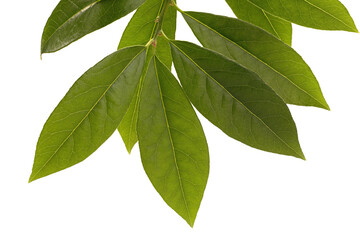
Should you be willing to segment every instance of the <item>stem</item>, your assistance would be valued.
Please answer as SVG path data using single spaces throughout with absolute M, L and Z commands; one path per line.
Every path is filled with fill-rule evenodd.
M 179 8 L 174 0 L 172 0 L 172 6 L 174 6 L 177 10 L 178 11 L 181 13 L 184 13 L 184 11 L 183 11 Z
M 161 8 L 159 15 L 158 15 L 156 20 L 157 22 L 156 28 L 150 40 L 146 45 L 146 47 L 149 47 L 152 43 L 155 47 L 156 46 L 157 38 L 163 33 L 162 28 L 162 26 L 164 21 L 165 15 L 169 7 L 170 6 L 174 4 L 173 0 L 164 0 L 162 5 Z

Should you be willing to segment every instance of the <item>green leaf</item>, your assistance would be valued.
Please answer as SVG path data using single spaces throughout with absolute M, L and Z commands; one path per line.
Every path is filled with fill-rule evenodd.
M 153 38 L 156 33 L 156 29 L 158 25 L 158 18 L 163 8 L 167 6 L 163 6 L 170 2 L 163 0 L 147 0 L 135 13 L 124 32 L 118 47 L 119 49 L 130 46 L 137 45 L 145 45 Z M 130 153 L 133 147 L 138 140 L 137 135 L 136 128 L 138 117 L 138 110 L 141 86 L 139 86 L 138 92 L 133 98 L 132 103 L 118 128 L 118 130 L 124 142 L 128 152 Z M 163 36 L 158 36 L 156 44 L 156 48 L 152 49 L 160 60 L 170 69 L 172 64 L 171 50 L 167 39 Z M 162 23 L 162 29 L 168 37 L 175 38 L 176 24 L 176 18 L 177 12 L 175 7 L 168 5 L 165 13 L 164 20 Z M 150 60 L 153 54 L 154 53 L 148 54 Z
M 128 152 L 130 154 L 134 146 L 138 142 L 137 133 L 137 127 L 136 129 L 138 118 L 138 113 L 140 100 L 140 96 L 143 83 L 148 67 L 152 58 L 156 52 L 156 50 L 153 46 L 149 46 L 147 50 L 145 67 L 144 66 L 140 81 L 137 88 L 136 93 L 133 97 L 132 101 L 129 107 L 118 128 L 118 130 L 122 138 Z
M 139 101 L 140 97 L 141 83 L 140 83 L 134 95 L 130 105 L 119 126 L 118 130 L 122 138 L 128 152 L 130 154 L 134 146 L 137 142 L 138 140 L 137 135 L 137 131 L 136 127 L 138 118 L 138 111 Z
M 298 140 L 296 127 L 289 110 L 287 106 L 280 97 L 255 74 L 236 63 L 213 51 L 186 42 L 172 41 L 171 43 L 174 63 L 178 76 L 187 95 L 196 108 L 211 122 L 225 132 L 229 136 L 242 142 L 252 147 L 271 152 L 298 157 L 304 159 Z
M 172 208 L 192 226 L 193 226 L 205 189 L 209 172 L 209 157 L 207 144 L 202 127 L 192 107 L 180 86 L 169 70 L 157 59 L 153 59 L 150 64 L 144 83 L 142 91 L 139 111 L 138 132 L 139 143 L 141 156 L 144 168 L 153 185 L 168 205 Z
M 285 20 L 275 16 L 266 12 L 262 9 L 253 4 L 247 0 L 226 0 L 226 1 L 237 17 L 242 20 L 246 21 L 262 28 L 275 36 L 280 39 L 287 44 L 291 46 L 292 38 L 292 27 L 291 23 Z
M 321 91 L 320 86 L 310 68 L 296 51 L 269 33 L 253 25 L 238 19 L 204 13 L 188 12 L 184 12 L 183 16 L 197 37 L 204 47 L 212 49 L 236 61 L 245 67 L 259 75 L 261 79 L 267 83 L 271 88 L 289 104 L 321 107 L 319 108 L 329 109 Z
M 48 53 L 57 51 L 86 35 L 107 25 L 124 16 L 131 12 L 140 6 L 145 0 L 65 0 L 61 0 L 49 18 L 44 29 L 41 44 L 41 53 Z
M 317 29 L 330 30 L 341 30 L 353 32 L 358 32 L 354 22 L 344 5 L 339 0 L 285 0 L 287 1 L 279 0 L 247 0 L 250 2 L 265 10 L 266 11 L 282 18 L 300 25 Z
M 147 0 L 136 12 L 130 21 L 124 32 L 119 45 L 119 49 L 124 47 L 136 45 L 144 45 L 148 43 L 154 36 L 157 25 L 157 19 L 160 14 L 163 5 L 168 2 L 165 0 Z M 165 33 L 169 38 L 174 39 L 176 30 L 176 18 L 177 12 L 174 6 L 168 6 L 168 8 L 166 11 L 162 27 Z M 157 42 L 156 53 L 157 57 L 169 68 L 171 68 L 172 60 L 170 47 L 167 41 L 164 37 L 159 37 Z
M 32 173 L 30 177 L 30 182 L 40 178 L 70 167 L 84 160 L 106 141 L 116 129 L 128 108 L 135 93 L 140 77 L 145 60 L 145 48 L 137 46 L 120 50 L 110 55 L 89 70 L 82 76 L 78 79 L 50 116 L 45 124 L 38 141 Z

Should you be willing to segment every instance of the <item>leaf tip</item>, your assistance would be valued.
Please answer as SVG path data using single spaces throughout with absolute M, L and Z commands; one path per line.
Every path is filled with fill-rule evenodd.
M 194 227 L 195 220 L 189 219 L 186 220 L 186 221 L 191 228 L 195 228 Z
M 36 179 L 33 175 L 32 173 L 31 176 L 29 178 L 28 183 L 30 183 L 36 180 Z
M 44 176 L 39 176 L 39 172 L 35 172 L 34 169 L 33 169 L 28 181 L 28 183 L 30 183 L 38 179 L 43 177 Z
M 329 105 L 328 104 L 324 98 L 322 102 L 321 101 L 321 106 L 319 106 L 319 107 L 329 111 L 331 110 Z
M 296 151 L 296 156 L 294 157 L 296 157 L 305 161 L 306 161 L 306 158 L 301 148 L 301 146 L 297 152 Z
M 131 147 L 126 146 L 127 151 L 129 155 L 131 155 L 132 149 Z
M 331 110 L 330 106 L 326 103 L 326 105 L 324 105 L 324 109 L 328 111 L 332 111 Z

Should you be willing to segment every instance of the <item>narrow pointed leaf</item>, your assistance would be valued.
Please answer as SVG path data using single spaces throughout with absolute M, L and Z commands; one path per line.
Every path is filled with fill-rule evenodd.
M 282 18 L 300 25 L 317 29 L 330 30 L 341 30 L 353 32 L 358 32 L 353 20 L 345 6 L 339 0 L 287 0 L 285 1 L 281 0 L 247 0 L 250 2 L 265 10 L 266 11 Z
M 264 11 L 264 10 L 253 4 L 247 0 L 226 0 L 226 1 L 236 16 L 240 19 L 258 26 L 272 34 L 287 44 L 291 46 L 292 38 L 292 27 L 291 23 L 285 20 L 268 13 Z
M 130 21 L 124 32 L 118 47 L 119 49 L 124 47 L 136 45 L 145 45 L 148 41 L 154 37 L 155 32 L 157 24 L 157 19 L 163 6 L 167 1 L 163 0 L 147 0 L 136 12 Z M 163 30 L 169 38 L 174 39 L 176 30 L 176 18 L 177 12 L 174 6 L 169 6 L 165 14 L 163 25 Z M 170 46 L 167 41 L 164 37 L 159 37 L 157 43 L 156 54 L 159 59 L 166 64 L 166 66 L 170 68 L 172 63 Z
M 107 25 L 124 16 L 131 12 L 140 6 L 145 0 L 66 0 L 61 0 L 49 18 L 44 29 L 41 44 L 41 53 L 48 53 L 57 51 L 86 35 Z
M 268 84 L 277 94 L 283 98 L 286 103 L 307 106 L 312 106 L 329 109 L 321 91 L 320 86 L 310 68 L 296 51 L 286 44 L 267 32 L 253 25 L 238 19 L 204 13 L 186 12 L 183 16 L 203 46 L 214 50 L 236 61 L 250 70 L 258 74 L 260 78 Z
M 137 88 L 136 92 L 133 97 L 132 101 L 129 107 L 118 128 L 118 130 L 122 138 L 128 152 L 130 154 L 134 146 L 138 142 L 137 131 L 137 125 L 139 108 L 141 91 L 142 89 L 144 79 L 150 62 L 156 51 L 155 47 L 149 46 L 146 53 L 146 61 L 142 72 L 140 81 Z
M 141 84 L 139 84 L 135 94 L 134 95 L 130 105 L 120 124 L 118 128 L 118 130 L 122 138 L 128 152 L 130 154 L 134 146 L 137 142 L 138 141 L 137 134 L 137 129 L 136 129 L 138 117 L 138 109 L 140 96 Z
M 135 93 L 140 77 L 145 60 L 145 48 L 137 46 L 120 50 L 110 55 L 89 70 L 82 76 L 78 79 L 55 109 L 45 124 L 38 142 L 30 182 L 37 179 L 59 171 L 74 165 L 82 161 L 92 154 L 115 131 L 128 108 Z
M 157 19 L 161 11 L 164 6 L 165 0 L 147 0 L 135 13 L 124 32 L 118 47 L 119 49 L 130 46 L 137 45 L 146 45 L 154 36 L 157 25 Z M 130 153 L 133 147 L 138 142 L 136 128 L 138 117 L 138 110 L 140 95 L 140 90 L 141 86 L 139 86 L 138 93 L 135 95 L 131 105 L 119 126 L 118 129 L 128 151 Z M 156 56 L 170 68 L 172 64 L 171 50 L 168 41 L 161 35 L 157 40 L 155 52 Z M 176 24 L 176 19 L 177 11 L 173 6 L 169 6 L 165 14 L 163 25 L 163 30 L 168 37 L 175 38 Z M 148 54 L 151 59 L 152 54 Z
M 209 172 L 209 159 L 207 143 L 200 123 L 192 107 L 183 91 L 177 81 L 166 67 L 158 60 L 153 59 L 150 64 L 143 86 L 139 111 L 138 133 L 141 156 L 144 168 L 153 185 L 168 205 L 172 208 L 192 226 L 193 226 L 204 192 Z
M 185 42 L 171 41 L 174 63 L 178 76 L 187 95 L 196 108 L 211 122 L 225 132 L 229 136 L 242 142 L 252 147 L 271 152 L 298 157 L 304 159 L 298 140 L 296 127 L 289 110 L 287 106 L 280 97 L 255 74 L 236 63 L 213 51 Z

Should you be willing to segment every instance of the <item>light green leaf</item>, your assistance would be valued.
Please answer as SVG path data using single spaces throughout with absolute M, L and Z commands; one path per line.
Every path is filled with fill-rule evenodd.
M 180 86 L 169 70 L 157 59 L 153 59 L 150 64 L 144 83 L 142 91 L 139 111 L 138 132 L 139 143 L 141 156 L 144 168 L 153 185 L 168 205 L 172 208 L 192 226 L 193 226 L 204 192 L 208 177 L 209 171 L 209 157 L 207 143 L 200 123 L 192 107 Z
M 78 79 L 50 116 L 45 124 L 38 141 L 32 173 L 30 177 L 30 182 L 40 178 L 70 167 L 84 160 L 106 141 L 116 129 L 128 108 L 135 93 L 140 77 L 145 60 L 145 48 L 137 46 L 120 50 L 110 55 L 89 70 L 82 76 Z
M 344 5 L 339 0 L 285 0 L 287 1 L 279 0 L 247 0 L 268 12 L 287 20 L 300 25 L 317 29 L 330 30 L 341 30 L 353 32 L 358 32 L 353 20 Z
M 298 141 L 298 137 L 296 127 L 289 110 L 287 106 L 280 97 L 255 74 L 236 63 L 213 51 L 186 42 L 172 41 L 171 43 L 174 63 L 178 76 L 187 95 L 196 108 L 211 122 L 225 132 L 229 136 L 242 142 L 252 147 L 271 152 L 298 157 L 304 159 L 304 157 Z
M 141 80 L 139 84 L 135 94 L 134 95 L 130 105 L 120 124 L 118 128 L 118 130 L 122 138 L 128 152 L 130 154 L 134 146 L 137 142 L 138 141 L 136 128 L 138 117 L 138 109 L 140 96 L 141 84 Z
M 57 51 L 86 35 L 107 25 L 124 16 L 131 12 L 140 6 L 145 0 L 66 0 L 61 0 L 49 18 L 44 29 L 41 44 L 41 53 L 48 53 Z
M 130 21 L 124 32 L 119 45 L 119 49 L 124 47 L 136 45 L 144 45 L 148 43 L 154 36 L 157 25 L 157 19 L 160 14 L 161 10 L 168 1 L 164 0 L 147 0 L 136 12 Z M 168 6 L 168 8 L 166 11 L 162 27 L 165 33 L 169 38 L 174 39 L 176 30 L 176 17 L 177 13 L 176 9 L 172 6 Z M 164 37 L 159 37 L 157 42 L 156 53 L 157 57 L 169 68 L 171 68 L 172 61 L 171 56 L 171 52 L 170 47 L 167 41 Z
M 152 58 L 155 54 L 156 50 L 153 46 L 149 46 L 146 53 L 146 61 L 141 77 L 140 81 L 135 94 L 134 95 L 131 103 L 129 107 L 118 128 L 118 130 L 122 138 L 128 152 L 130 154 L 134 146 L 138 142 L 137 133 L 137 129 L 138 113 L 140 100 L 140 96 L 144 79 L 149 65 Z
M 226 0 L 226 1 L 237 17 L 242 20 L 246 21 L 262 28 L 275 36 L 280 39 L 287 44 L 291 46 L 292 38 L 292 27 L 291 23 L 285 20 L 275 16 L 266 12 L 262 9 L 253 4 L 247 0 Z
M 267 83 L 271 88 L 289 104 L 321 107 L 319 108 L 329 109 L 321 91 L 320 86 L 310 68 L 301 57 L 289 46 L 267 32 L 253 25 L 238 19 L 204 13 L 188 12 L 184 12 L 183 16 L 197 37 L 204 47 L 212 49 L 236 61 L 245 67 L 259 75 L 261 79 Z

